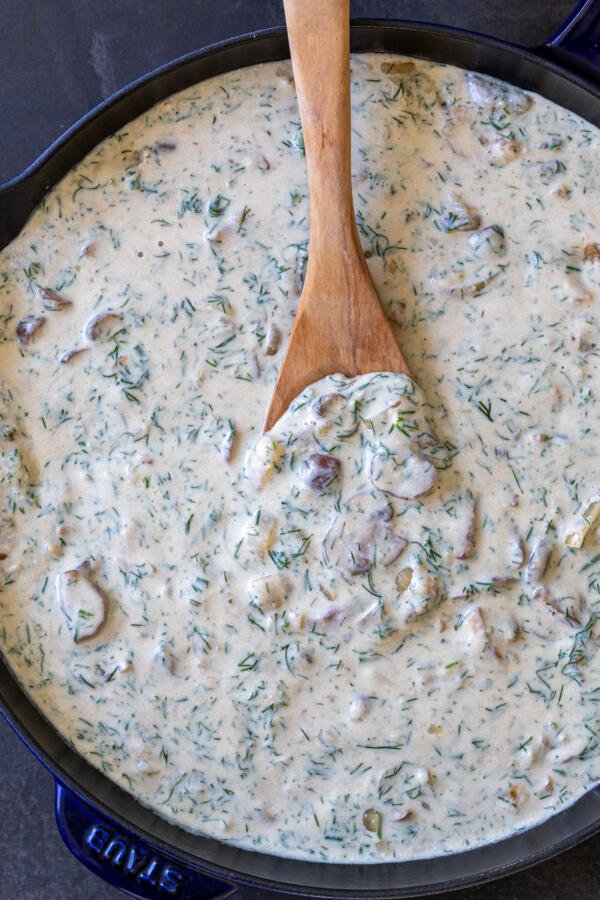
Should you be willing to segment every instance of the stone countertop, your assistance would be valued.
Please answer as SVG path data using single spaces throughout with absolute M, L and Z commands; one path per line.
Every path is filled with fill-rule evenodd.
M 0 100 L 2 113 L 0 135 L 0 181 L 16 175 L 73 121 L 118 88 L 164 62 L 216 40 L 283 23 L 281 0 L 179 0 L 175 3 L 164 0 L 32 0 L 2 0 L 3 37 L 0 58 Z M 54 823 L 52 778 L 0 719 L 0 896 L 17 900 L 102 900 L 124 896 L 92 875 L 71 856 L 62 843 Z M 477 31 L 532 47 L 548 37 L 574 5 L 574 0 L 496 0 L 483 4 L 477 0 L 421 0 L 354 0 L 352 16 L 395 17 L 451 25 Z M 524 872 L 484 886 L 460 892 L 463 900 L 593 900 L 600 895 L 600 875 L 596 861 L 600 853 L 600 834 L 576 848 Z M 236 896 L 243 900 L 280 896 L 242 889 Z

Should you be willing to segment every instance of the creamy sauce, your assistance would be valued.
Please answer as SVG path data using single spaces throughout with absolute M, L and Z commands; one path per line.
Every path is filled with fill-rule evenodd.
M 404 859 L 447 853 L 509 835 L 560 810 L 598 781 L 600 670 L 597 615 L 600 602 L 598 348 L 600 289 L 599 134 L 590 124 L 544 100 L 450 67 L 373 54 L 353 59 L 353 171 L 358 224 L 374 280 L 420 386 L 393 373 L 326 379 L 303 393 L 269 435 L 261 437 L 261 425 L 294 315 L 307 256 L 308 214 L 303 144 L 289 67 L 260 65 L 208 81 L 162 103 L 97 148 L 50 193 L 17 240 L 0 255 L 0 439 L 2 443 L 0 648 L 31 698 L 78 752 L 158 814 L 193 831 L 284 856 L 349 861 Z

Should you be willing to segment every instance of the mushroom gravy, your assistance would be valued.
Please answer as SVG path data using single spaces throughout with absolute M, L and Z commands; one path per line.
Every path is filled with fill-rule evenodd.
M 0 254 L 0 558 L 0 650 L 30 697 L 79 753 L 148 807 L 191 831 L 288 857 L 367 862 L 439 855 L 507 836 L 563 809 L 600 779 L 600 625 L 598 335 L 600 294 L 600 143 L 598 129 L 544 99 L 456 68 L 382 54 L 353 57 L 353 171 L 358 226 L 373 277 L 420 387 L 402 375 L 332 376 L 305 390 L 266 437 L 260 429 L 297 305 L 307 255 L 308 209 L 302 137 L 289 64 L 268 64 L 230 73 L 182 91 L 106 140 L 49 193 L 18 238 Z

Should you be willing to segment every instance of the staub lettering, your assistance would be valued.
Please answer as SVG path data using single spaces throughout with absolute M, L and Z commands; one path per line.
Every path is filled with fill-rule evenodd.
M 103 826 L 93 825 L 88 830 L 85 836 L 85 844 L 96 855 L 115 867 L 122 869 L 123 873 L 140 883 L 149 886 L 166 895 L 177 896 L 183 886 L 184 874 L 174 867 L 165 863 L 158 857 L 150 854 L 119 836 L 113 834 Z

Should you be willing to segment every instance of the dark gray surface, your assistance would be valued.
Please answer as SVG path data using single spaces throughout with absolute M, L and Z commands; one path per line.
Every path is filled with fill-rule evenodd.
M 2 32 L 0 55 L 0 181 L 18 173 L 74 120 L 116 89 L 155 66 L 213 41 L 282 22 L 281 0 L 78 0 L 0 0 Z M 52 779 L 0 719 L 0 898 L 19 900 L 99 900 L 124 896 L 108 887 L 77 863 L 63 846 L 54 825 Z M 450 0 L 357 0 L 351 4 L 353 16 L 394 17 L 447 24 L 483 32 L 526 45 L 540 44 L 564 18 L 574 3 L 564 0 L 494 0 L 485 6 L 476 0 L 464 0 L 459 4 Z M 535 868 L 487 886 L 460 892 L 463 900 L 553 900 L 557 898 L 591 900 L 600 897 L 600 835 L 581 846 Z M 277 896 L 245 891 L 235 896 L 246 899 Z

